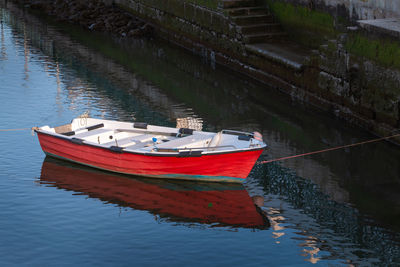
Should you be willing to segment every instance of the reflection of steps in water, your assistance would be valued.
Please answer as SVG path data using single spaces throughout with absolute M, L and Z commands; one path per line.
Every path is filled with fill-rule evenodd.
M 72 190 L 86 194 L 90 197 L 140 210 L 146 210 L 168 221 L 185 222 L 195 222 L 205 224 L 212 224 L 212 227 L 219 226 L 228 226 L 263 229 L 269 226 L 268 219 L 258 212 L 252 200 L 242 185 L 237 185 L 213 183 L 201 183 L 140 178 L 133 178 L 100 171 L 47 157 L 43 163 L 40 181 L 41 184 L 49 185 L 62 189 Z

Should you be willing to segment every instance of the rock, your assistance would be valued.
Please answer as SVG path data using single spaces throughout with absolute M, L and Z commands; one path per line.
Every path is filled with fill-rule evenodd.
M 94 30 L 99 31 L 100 31 L 104 32 L 105 30 L 105 26 L 103 22 L 99 22 L 99 24 L 98 22 L 94 28 Z
M 140 29 L 133 29 L 129 31 L 128 34 L 129 37 L 137 37 L 141 35 L 141 33 Z
M 105 23 L 105 29 L 108 31 L 110 31 L 112 28 L 111 24 L 107 21 Z
M 142 32 L 144 35 L 148 35 L 151 34 L 152 30 L 153 32 L 153 28 L 147 23 L 145 24 L 140 28 Z
M 92 31 L 108 32 L 123 38 L 128 37 L 136 37 L 150 34 L 152 31 L 152 27 L 135 17 L 131 14 L 113 5 L 109 5 L 114 1 L 110 0 L 107 4 L 97 0 L 56 0 L 52 1 L 46 0 L 32 0 L 25 3 L 29 4 L 29 8 L 41 10 L 49 15 L 55 16 L 57 20 L 71 22 L 69 23 L 77 24 Z

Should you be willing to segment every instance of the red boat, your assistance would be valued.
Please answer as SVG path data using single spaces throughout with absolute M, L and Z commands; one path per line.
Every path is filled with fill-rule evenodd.
M 112 203 L 140 210 L 146 210 L 155 215 L 162 220 L 178 222 L 193 222 L 211 224 L 212 227 L 219 226 L 228 226 L 261 229 L 269 228 L 269 220 L 258 209 L 242 185 L 238 184 L 209 183 L 153 179 L 127 177 L 122 175 L 103 172 L 75 164 L 47 157 L 43 162 L 40 183 L 77 192 L 81 192 L 91 197 L 100 199 L 108 203 Z
M 87 118 L 76 118 L 69 124 L 56 127 L 43 126 L 34 128 L 38 136 L 42 149 L 47 155 L 101 169 L 120 173 L 159 178 L 163 178 L 241 183 L 246 179 L 258 158 L 266 146 L 262 139 L 261 134 L 226 130 L 217 133 L 198 131 L 186 128 L 175 128 L 155 126 L 137 122 L 133 123 Z

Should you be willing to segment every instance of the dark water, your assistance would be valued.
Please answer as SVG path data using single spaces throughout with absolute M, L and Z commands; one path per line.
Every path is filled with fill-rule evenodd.
M 109 174 L 46 158 L 40 148 L 37 139 L 28 131 L 2 132 L 0 139 L 0 266 L 105 265 L 172 265 L 293 266 L 314 264 L 324 266 L 397 266 L 400 262 L 400 149 L 386 143 L 378 143 L 255 167 L 244 185 L 231 185 L 150 180 Z M 154 124 L 174 126 L 177 118 L 189 117 L 202 124 L 205 130 L 236 129 L 261 132 L 270 148 L 260 160 L 296 154 L 375 138 L 359 129 L 348 125 L 301 103 L 297 103 L 268 86 L 256 84 L 217 66 L 207 57 L 196 57 L 157 40 L 116 41 L 72 27 L 50 23 L 24 12 L 9 3 L 0 1 L 0 117 L 1 129 L 63 124 L 86 111 L 90 111 L 91 116 L 130 121 L 144 121 Z M 262 212 L 256 210 L 252 202 L 253 196 L 263 196 Z

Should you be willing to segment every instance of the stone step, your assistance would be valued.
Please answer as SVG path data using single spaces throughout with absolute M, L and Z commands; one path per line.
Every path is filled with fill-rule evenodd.
M 268 59 L 277 62 L 279 62 L 288 67 L 296 71 L 301 71 L 305 65 L 309 65 L 310 59 L 312 52 L 301 47 L 297 44 L 286 41 L 282 43 L 270 42 L 266 43 L 250 44 L 245 45 L 246 50 L 251 54 L 254 54 Z
M 261 33 L 249 34 L 244 36 L 244 41 L 246 44 L 265 43 L 265 42 L 278 41 L 287 36 L 288 35 L 284 32 L 276 32 L 272 33 Z
M 268 14 L 262 14 L 260 15 L 250 15 L 236 16 L 232 16 L 232 20 L 238 25 L 240 26 L 256 24 L 268 23 L 272 23 L 274 20 L 273 16 Z
M 230 16 L 252 15 L 263 14 L 269 14 L 269 10 L 267 8 L 260 6 L 256 6 L 254 7 L 241 7 L 229 8 L 224 10 L 225 14 L 229 15 Z
M 219 6 L 224 9 L 230 8 L 241 7 L 249 7 L 257 5 L 255 4 L 256 0 L 223 0 L 219 2 Z
M 282 30 L 281 24 L 279 23 L 264 23 L 260 24 L 254 24 L 242 26 L 240 26 L 240 30 L 242 34 L 247 34 L 266 33 L 281 32 Z

